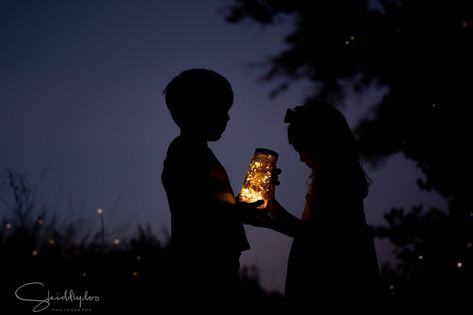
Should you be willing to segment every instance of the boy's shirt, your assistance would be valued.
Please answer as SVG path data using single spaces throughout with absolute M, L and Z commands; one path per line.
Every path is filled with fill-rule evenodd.
M 240 218 L 229 205 L 235 203 L 233 192 L 226 172 L 206 143 L 183 138 L 179 136 L 169 146 L 162 175 L 162 181 L 167 194 L 171 213 L 171 242 L 176 251 L 205 253 L 218 259 L 226 257 L 234 257 L 250 247 Z

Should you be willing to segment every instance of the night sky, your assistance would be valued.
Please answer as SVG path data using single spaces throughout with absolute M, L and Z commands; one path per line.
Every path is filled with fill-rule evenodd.
M 266 29 L 250 23 L 234 25 L 225 23 L 222 9 L 227 2 L 214 0 L 196 1 L 56 0 L 30 1 L 0 0 L 0 166 L 27 173 L 35 180 L 44 170 L 48 172 L 39 185 L 40 198 L 47 202 L 56 214 L 67 219 L 86 218 L 92 228 L 99 227 L 97 209 L 102 208 L 110 240 L 134 231 L 137 224 L 149 224 L 161 237 L 170 226 L 170 217 L 166 197 L 160 181 L 163 160 L 169 143 L 179 132 L 165 107 L 162 89 L 175 75 L 188 68 L 210 68 L 222 74 L 232 83 L 236 99 L 230 113 L 231 119 L 221 141 L 209 144 L 228 172 L 235 194 L 239 191 L 248 162 L 256 147 L 267 147 L 280 153 L 278 165 L 282 170 L 277 195 L 281 203 L 296 216 L 301 215 L 309 171 L 288 143 L 283 119 L 286 108 L 301 104 L 309 89 L 305 82 L 297 83 L 287 92 L 274 99 L 268 97 L 272 84 L 257 81 L 262 69 L 254 63 L 260 63 L 283 48 L 282 39 L 291 27 L 289 20 L 276 27 Z M 381 224 L 383 213 L 393 207 L 421 204 L 446 206 L 440 197 L 419 190 L 414 182 L 421 174 L 412 162 L 405 161 L 401 156 L 394 156 L 376 170 L 366 167 L 375 184 L 365 204 L 368 223 Z M 291 239 L 273 231 L 246 227 L 252 249 L 242 254 L 241 265 L 257 264 L 266 288 L 282 290 Z M 384 92 L 374 89 L 365 96 L 350 96 L 343 109 L 352 126 Z M 390 248 L 381 242 L 376 242 L 380 262 L 388 260 Z

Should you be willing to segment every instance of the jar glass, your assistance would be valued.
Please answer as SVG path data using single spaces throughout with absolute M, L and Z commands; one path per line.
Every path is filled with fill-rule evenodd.
M 254 153 L 253 157 L 250 161 L 244 181 L 239 196 L 239 201 L 249 203 L 255 202 L 262 199 L 265 202 L 257 208 L 263 209 L 267 207 L 268 201 L 272 199 L 274 195 L 274 182 L 273 178 L 275 174 L 278 155 L 275 151 L 263 148 L 257 148 Z

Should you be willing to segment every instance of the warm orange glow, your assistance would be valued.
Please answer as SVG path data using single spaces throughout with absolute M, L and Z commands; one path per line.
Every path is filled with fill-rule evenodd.
M 242 202 L 250 203 L 262 200 L 265 202 L 257 208 L 263 209 L 267 207 L 268 202 L 272 197 L 274 190 L 272 178 L 275 170 L 275 165 L 278 155 L 272 151 L 264 149 L 257 149 L 253 158 L 250 162 L 240 194 L 239 200 Z

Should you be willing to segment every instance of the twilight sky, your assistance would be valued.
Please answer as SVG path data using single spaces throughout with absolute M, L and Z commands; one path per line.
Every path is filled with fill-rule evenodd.
M 282 171 L 277 197 L 295 216 L 301 214 L 309 171 L 288 144 L 283 119 L 286 108 L 299 105 L 308 91 L 307 84 L 297 84 L 288 92 L 274 99 L 267 98 L 272 85 L 256 81 L 261 69 L 249 63 L 263 61 L 283 48 L 282 38 L 290 29 L 289 21 L 279 26 L 265 29 L 251 23 L 232 25 L 226 23 L 220 10 L 228 1 L 208 0 L 195 1 L 189 0 L 143 1 L 121 0 L 24 0 L 0 0 L 0 168 L 8 167 L 30 174 L 33 180 L 44 170 L 49 169 L 40 186 L 41 196 L 63 218 L 87 218 L 92 228 L 99 227 L 96 208 L 103 208 L 106 228 L 110 231 L 110 240 L 133 230 L 137 224 L 149 224 L 160 235 L 171 225 L 166 197 L 160 181 L 162 163 L 169 143 L 178 133 L 164 104 L 162 89 L 173 76 L 186 69 L 197 67 L 210 68 L 224 75 L 232 84 L 236 99 L 230 113 L 231 119 L 221 141 L 209 144 L 228 172 L 235 194 L 239 190 L 248 162 L 256 147 L 267 147 L 280 153 L 278 164 Z M 377 170 L 366 168 L 375 183 L 365 204 L 368 223 L 381 224 L 384 212 L 394 206 L 429 205 L 446 205 L 440 197 L 418 190 L 414 181 L 421 175 L 413 163 L 395 155 Z M 252 249 L 242 254 L 241 265 L 256 264 L 260 271 L 263 284 L 268 289 L 282 290 L 291 239 L 272 231 L 245 227 Z M 370 94 L 350 97 L 343 110 L 352 126 L 383 93 L 374 89 Z M 376 242 L 380 262 L 389 260 L 389 247 L 381 242 Z

